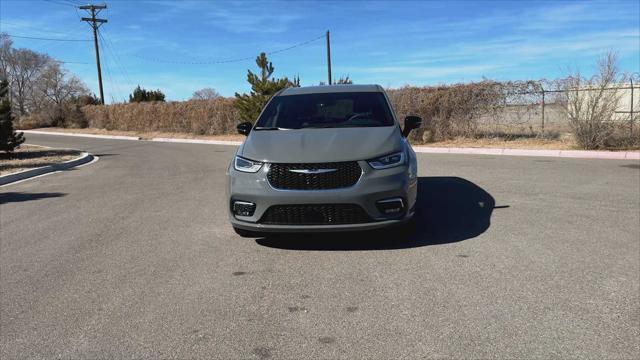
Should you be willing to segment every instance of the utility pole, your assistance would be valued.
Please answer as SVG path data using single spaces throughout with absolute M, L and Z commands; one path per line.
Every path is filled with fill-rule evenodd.
M 631 75 L 630 80 L 631 87 L 630 112 L 630 135 L 633 136 L 634 115 L 634 92 L 633 75 Z
M 328 30 L 327 29 L 326 36 L 326 45 L 327 55 L 328 75 L 328 84 L 331 85 L 332 83 L 331 65 L 331 61 L 330 42 L 330 34 Z
M 79 9 L 88 11 L 91 16 L 90 18 L 82 17 L 81 20 L 86 22 L 92 27 L 93 31 L 94 42 L 96 57 L 100 98 L 103 105 L 105 104 L 102 80 L 100 59 L 99 50 L 98 40 L 97 35 L 98 28 L 103 24 L 107 22 L 107 19 L 102 19 L 96 18 L 96 14 L 97 16 L 101 10 L 107 8 L 106 3 L 101 5 L 89 5 L 79 6 Z
M 541 108 L 542 116 L 541 129 L 541 133 L 544 137 L 545 125 L 545 108 L 546 104 L 545 97 L 545 91 L 543 87 L 541 85 L 542 95 L 542 101 Z

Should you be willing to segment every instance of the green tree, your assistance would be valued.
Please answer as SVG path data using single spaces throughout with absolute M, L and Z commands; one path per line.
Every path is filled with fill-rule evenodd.
M 347 76 L 341 76 L 338 80 L 338 81 L 333 80 L 335 84 L 353 84 L 353 82 L 350 78 L 349 75 L 345 75 Z
M 165 102 L 165 94 L 159 90 L 147 90 L 142 88 L 138 85 L 134 90 L 132 94 L 129 95 L 129 103 L 136 102 L 159 101 Z
M 353 82 L 350 78 L 349 75 L 343 75 L 337 80 L 334 78 L 332 81 L 332 85 L 345 84 L 353 84 Z M 327 85 L 326 82 L 322 81 L 318 84 L 321 86 L 323 86 Z
M 0 150 L 10 154 L 14 149 L 20 146 L 24 141 L 23 133 L 16 133 L 13 128 L 13 119 L 9 97 L 9 85 L 7 80 L 2 80 L 0 83 Z
M 281 78 L 271 78 L 274 71 L 272 63 L 268 61 L 266 54 L 263 51 L 256 59 L 256 64 L 260 70 L 260 74 L 256 74 L 248 69 L 247 80 L 251 86 L 251 90 L 249 94 L 243 94 L 235 93 L 236 100 L 234 104 L 238 112 L 241 121 L 255 122 L 262 109 L 271 97 L 280 90 L 289 87 L 300 87 L 300 82 L 298 77 L 291 81 L 287 77 Z

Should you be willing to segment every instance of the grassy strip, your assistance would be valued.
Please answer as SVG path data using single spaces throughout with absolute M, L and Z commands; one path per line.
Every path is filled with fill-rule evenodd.
M 71 160 L 80 156 L 81 152 L 76 150 L 66 149 L 55 149 L 32 145 L 21 145 L 14 153 L 9 156 L 4 153 L 0 158 L 0 176 L 31 169 L 60 163 Z

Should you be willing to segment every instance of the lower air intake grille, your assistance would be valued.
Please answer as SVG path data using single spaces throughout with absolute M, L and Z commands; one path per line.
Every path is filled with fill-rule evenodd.
M 275 189 L 298 190 L 312 190 L 335 189 L 353 186 L 361 176 L 362 170 L 357 161 L 351 161 L 347 162 L 319 163 L 293 163 L 289 164 L 279 163 L 271 163 L 267 177 L 269 182 Z
M 364 210 L 360 206 L 353 204 L 310 204 L 306 205 L 278 205 L 269 207 L 258 223 L 277 225 L 326 225 L 353 224 L 371 222 L 372 220 Z

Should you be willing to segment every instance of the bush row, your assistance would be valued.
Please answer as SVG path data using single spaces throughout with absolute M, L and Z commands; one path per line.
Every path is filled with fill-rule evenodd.
M 478 132 L 478 119 L 494 111 L 503 100 L 503 94 L 494 82 L 487 81 L 478 83 L 460 84 L 449 86 L 427 87 L 405 87 L 387 91 L 397 116 L 400 121 L 407 115 L 417 115 L 423 119 L 423 126 L 417 131 L 412 132 L 411 137 L 412 142 L 430 142 L 458 137 L 474 137 Z
M 81 109 L 87 120 L 87 127 L 102 128 L 110 130 L 182 132 L 200 135 L 209 135 L 226 134 L 235 132 L 236 120 L 236 113 L 232 99 L 220 98 L 211 100 L 192 100 L 180 102 L 144 102 L 138 103 L 116 104 L 105 106 L 94 105 L 86 106 Z
M 517 134 L 512 131 L 503 131 L 493 127 L 487 127 L 487 119 L 497 124 L 503 122 L 505 115 L 517 108 L 528 109 L 536 102 L 528 94 L 523 98 L 514 98 L 515 94 L 523 93 L 523 84 L 498 83 L 486 81 L 484 82 L 434 87 L 407 87 L 387 90 L 397 116 L 400 121 L 407 115 L 416 115 L 423 118 L 423 128 L 411 133 L 410 140 L 414 143 L 425 143 L 461 137 L 472 138 L 487 136 L 501 137 L 536 136 L 541 134 L 532 130 L 526 134 L 521 131 Z M 178 102 L 144 102 L 107 105 L 68 106 L 48 112 L 22 118 L 18 124 L 20 128 L 29 128 L 51 126 L 104 128 L 110 130 L 179 132 L 200 135 L 232 134 L 236 132 L 235 127 L 239 120 L 233 98 L 218 98 L 209 100 L 193 100 Z M 637 134 L 630 136 L 626 124 L 620 130 L 612 129 L 604 147 L 616 148 L 633 147 L 638 145 Z M 506 125 L 513 130 L 519 128 L 514 125 Z
M 22 118 L 19 123 L 20 128 L 44 127 L 49 126 L 102 128 L 110 130 L 182 132 L 203 135 L 209 135 L 233 133 L 238 120 L 233 98 L 218 98 L 210 100 L 193 100 L 178 102 L 148 102 L 116 104 L 104 106 L 97 105 L 73 106 Z M 469 136 L 475 133 L 476 121 L 491 105 L 499 101 L 499 94 L 488 84 L 479 83 L 442 87 L 406 87 L 389 91 L 390 98 L 399 119 L 403 119 L 407 115 L 417 115 L 425 119 L 423 128 L 413 134 L 413 141 L 426 142 L 459 136 Z

